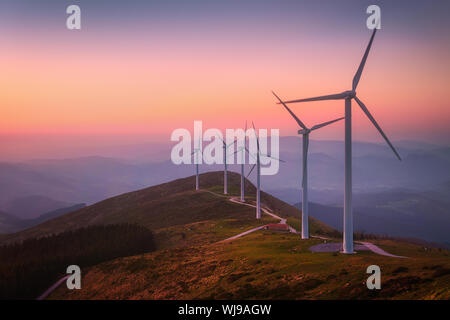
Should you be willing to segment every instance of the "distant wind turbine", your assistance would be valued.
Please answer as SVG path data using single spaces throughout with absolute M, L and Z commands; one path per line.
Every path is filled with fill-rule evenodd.
M 228 145 L 226 143 L 223 139 L 221 139 L 223 143 L 223 147 L 224 165 L 224 194 L 228 194 L 227 183 L 227 160 L 228 156 L 227 151 L 229 147 L 235 143 L 235 141 L 234 141 Z
M 400 156 L 365 105 L 356 95 L 356 89 L 360 80 L 363 70 L 377 30 L 376 27 L 373 32 L 368 45 L 366 49 L 361 62 L 353 79 L 351 90 L 336 94 L 289 101 L 285 101 L 285 103 L 293 103 L 313 101 L 332 100 L 345 100 L 345 185 L 344 208 L 343 249 L 343 253 L 349 254 L 354 253 L 353 248 L 353 223 L 352 200 L 352 160 L 351 117 L 352 113 L 351 106 L 352 99 L 354 99 L 385 140 L 399 160 L 401 160 Z
M 301 129 L 297 132 L 303 135 L 303 161 L 302 184 L 302 224 L 302 234 L 301 232 L 302 239 L 309 239 L 309 224 L 308 220 L 309 214 L 308 191 L 308 177 L 307 162 L 309 142 L 309 134 L 313 131 L 331 124 L 341 120 L 345 118 L 343 117 L 330 121 L 316 125 L 308 129 L 305 124 L 297 117 L 283 101 L 272 91 L 274 95 L 296 121 Z
M 241 202 L 245 202 L 245 182 L 244 173 L 245 157 L 245 153 L 247 149 L 246 146 L 246 137 L 245 135 L 247 131 L 247 120 L 245 124 L 244 139 L 244 146 L 235 151 L 235 154 L 240 153 L 241 157 L 241 191 L 240 200 Z
M 196 169 L 196 190 L 199 190 L 199 154 L 203 153 L 202 152 L 200 142 L 200 140 L 199 139 L 198 148 L 194 148 L 194 150 L 191 155 L 191 156 L 194 155 L 196 160 L 194 161 Z
M 253 122 L 252 120 L 252 124 L 256 138 L 257 143 L 256 164 L 253 165 L 250 171 L 247 176 L 247 178 L 249 177 L 256 165 L 257 171 L 257 184 L 256 205 L 256 217 L 257 219 L 261 219 L 261 215 L 260 194 L 260 178 L 261 174 L 260 163 L 260 157 L 272 158 L 278 161 L 285 162 L 281 160 L 271 156 L 261 154 L 258 135 L 256 134 L 256 130 Z M 255 156 L 250 153 L 247 148 L 245 148 L 249 155 L 255 158 Z

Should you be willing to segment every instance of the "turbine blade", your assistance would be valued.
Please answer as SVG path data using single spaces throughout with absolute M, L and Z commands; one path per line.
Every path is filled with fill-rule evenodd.
M 219 137 L 219 138 L 223 143 L 224 146 L 226 146 L 226 143 L 222 137 Z
M 259 156 L 266 158 L 270 158 L 284 163 L 285 161 L 276 157 L 270 156 L 266 154 L 262 154 Z
M 340 94 L 335 94 L 323 96 L 316 97 L 303 99 L 293 100 L 288 101 L 284 101 L 284 103 L 291 103 L 306 102 L 313 101 L 332 100 L 337 100 L 344 99 L 348 96 L 347 95 L 343 93 L 338 93 Z
M 234 141 L 233 141 L 229 144 L 228 144 L 227 148 L 228 148 L 236 142 Z
M 256 131 L 253 121 L 252 120 L 252 124 L 254 131 L 257 141 L 257 148 L 258 154 L 260 149 L 259 144 L 259 139 L 257 134 Z
M 354 91 L 357 87 L 359 82 L 369 53 L 375 36 L 377 29 L 375 27 L 371 37 L 368 45 L 364 54 L 361 62 L 355 75 L 353 79 L 352 88 Z
M 251 169 L 249 173 L 248 173 L 246 177 L 247 179 L 255 167 L 257 165 L 255 164 L 254 164 Z
M 245 129 L 244 134 L 245 132 L 244 139 L 244 148 L 246 148 L 247 144 L 247 138 L 246 134 L 247 128 L 247 119 L 245 122 Z
M 250 156 L 254 159 L 256 160 L 255 156 L 252 154 L 250 152 L 247 148 L 247 147 L 244 148 L 245 150 L 249 155 Z
M 392 150 L 399 160 L 401 160 L 401 158 L 397 151 L 396 150 L 383 131 L 376 121 L 367 108 L 361 100 L 356 97 L 354 98 L 363 111 L 369 119 L 377 129 L 383 137 Z
M 311 128 L 311 130 L 315 130 L 331 124 L 335 122 L 339 121 L 345 118 L 346 117 L 343 117 L 330 121 L 320 124 L 316 125 Z
M 307 128 L 303 122 L 297 117 L 283 101 L 276 95 L 274 91 L 272 91 L 273 94 L 285 108 L 291 115 L 294 118 L 301 128 L 306 129 L 308 129 Z

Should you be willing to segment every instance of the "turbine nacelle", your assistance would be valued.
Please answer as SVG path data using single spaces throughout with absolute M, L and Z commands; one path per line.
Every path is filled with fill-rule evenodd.
M 346 97 L 344 98 L 355 98 L 356 96 L 356 91 L 352 90 L 347 90 L 349 91 L 345 91 L 341 94 L 344 96 Z
M 307 134 L 308 134 L 312 131 L 309 129 L 301 129 L 303 130 L 298 130 L 298 134 L 304 135 Z

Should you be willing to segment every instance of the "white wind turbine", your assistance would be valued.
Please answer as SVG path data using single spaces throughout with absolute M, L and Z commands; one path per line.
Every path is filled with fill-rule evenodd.
M 377 29 L 375 27 L 361 62 L 353 79 L 351 90 L 336 94 L 289 101 L 285 101 L 285 103 L 291 103 L 326 100 L 345 100 L 345 185 L 344 208 L 343 246 L 343 253 L 349 254 L 354 253 L 353 248 L 353 223 L 352 200 L 352 168 L 351 117 L 352 113 L 351 106 L 352 99 L 354 99 L 385 140 L 399 160 L 401 160 L 400 156 L 367 108 L 361 100 L 356 95 L 356 89 L 365 65 Z
M 223 147 L 224 165 L 224 194 L 228 194 L 227 183 L 227 160 L 228 156 L 227 151 L 229 147 L 235 143 L 235 141 L 231 142 L 228 146 L 226 143 L 223 139 L 221 139 L 223 143 Z
M 330 121 L 316 125 L 308 129 L 305 124 L 298 118 L 278 96 L 272 91 L 273 94 L 286 109 L 297 122 L 301 129 L 297 133 L 303 135 L 303 160 L 302 183 L 302 219 L 301 217 L 302 234 L 301 232 L 302 239 L 309 239 L 309 224 L 308 220 L 309 214 L 308 191 L 308 178 L 307 162 L 309 142 L 309 134 L 313 131 L 331 124 L 341 120 L 345 118 L 343 117 Z
M 198 148 L 194 148 L 194 151 L 190 154 L 192 155 L 190 156 L 195 155 L 195 161 L 194 161 L 196 169 L 196 190 L 199 190 L 199 154 L 202 154 L 201 145 L 200 146 L 200 141 L 199 139 Z
M 237 150 L 236 149 L 235 154 L 240 153 L 241 159 L 241 189 L 240 200 L 241 202 L 245 202 L 245 180 L 244 175 L 245 155 L 245 151 L 247 150 L 246 145 L 247 120 L 245 124 L 244 139 L 244 145 L 243 147 L 239 147 L 239 150 Z
M 256 218 L 259 219 L 261 218 L 261 214 L 260 195 L 260 175 L 261 177 L 260 160 L 261 156 L 263 157 L 270 158 L 274 159 L 278 161 L 285 162 L 269 155 L 265 155 L 261 154 L 260 150 L 259 139 L 258 135 L 256 134 L 256 130 L 253 122 L 252 120 L 252 124 L 257 143 L 256 164 L 253 165 L 250 171 L 247 176 L 247 179 L 255 167 L 256 165 L 257 171 L 257 184 L 256 205 Z M 246 147 L 245 149 L 249 154 L 251 156 L 254 158 L 256 157 L 250 153 Z

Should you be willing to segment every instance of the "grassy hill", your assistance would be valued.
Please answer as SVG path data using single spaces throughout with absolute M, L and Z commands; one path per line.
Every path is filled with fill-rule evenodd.
M 274 233 L 259 231 L 233 241 L 220 244 L 216 243 L 159 250 L 151 253 L 112 260 L 85 270 L 82 290 L 70 291 L 63 287 L 58 288 L 49 298 L 54 299 L 450 299 L 450 253 L 445 250 L 386 240 L 372 241 L 391 253 L 408 256 L 408 260 L 377 255 L 369 251 L 361 251 L 354 255 L 346 255 L 335 253 L 311 253 L 308 248 L 323 241 L 318 239 L 300 240 L 298 235 Z M 366 286 L 366 267 L 374 264 L 380 266 L 382 274 L 381 290 L 369 291 Z
M 1 243 L 9 243 L 63 232 L 93 225 L 100 225 L 130 223 L 141 225 L 155 232 L 156 242 L 165 247 L 182 242 L 186 244 L 196 241 L 211 242 L 221 240 L 249 227 L 277 221 L 265 215 L 261 222 L 255 219 L 255 209 L 230 202 L 227 198 L 203 191 L 206 190 L 223 194 L 223 172 L 211 172 L 200 175 L 200 180 L 202 191 L 194 191 L 195 177 L 184 178 L 144 189 L 123 194 L 103 201 L 45 222 L 39 225 L 14 234 L 0 236 Z M 296 208 L 267 194 L 262 193 L 262 204 L 270 208 L 284 217 L 299 217 L 300 213 Z M 228 175 L 230 194 L 238 195 L 240 191 L 240 175 L 230 171 Z M 324 234 L 334 232 L 331 228 L 312 218 L 311 229 Z M 254 198 L 255 188 L 250 182 L 246 180 L 246 193 L 250 202 Z
M 363 299 L 450 299 L 450 255 L 448 250 L 389 240 L 370 240 L 390 253 L 410 257 L 403 259 L 381 256 L 369 251 L 361 251 L 354 255 L 344 255 L 337 253 L 311 253 L 308 247 L 325 241 L 317 238 L 302 241 L 297 234 L 274 233 L 262 230 L 226 243 L 217 242 L 256 226 L 276 221 L 265 214 L 260 222 L 255 219 L 255 208 L 233 203 L 223 196 L 223 172 L 213 172 L 200 175 L 201 191 L 194 191 L 194 176 L 117 196 L 46 222 L 40 225 L 6 237 L 2 241 L 10 243 L 92 225 L 106 225 L 122 223 L 136 223 L 154 231 L 157 251 L 107 261 L 83 269 L 83 285 L 81 290 L 68 291 L 63 285 L 51 295 L 51 299 Z M 300 210 L 262 192 L 262 204 L 287 220 L 293 227 L 300 228 Z M 365 286 L 366 268 L 373 264 L 379 265 L 382 271 L 382 291 L 369 291 Z M 310 219 L 310 233 L 326 236 L 337 242 L 342 241 L 340 233 L 317 220 Z M 239 194 L 240 174 L 229 173 L 230 195 Z M 254 202 L 255 188 L 247 181 L 246 188 L 247 202 Z

